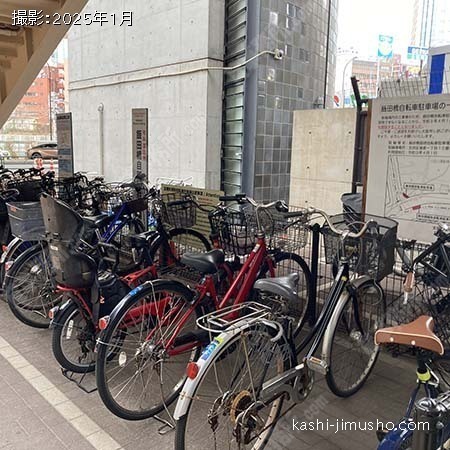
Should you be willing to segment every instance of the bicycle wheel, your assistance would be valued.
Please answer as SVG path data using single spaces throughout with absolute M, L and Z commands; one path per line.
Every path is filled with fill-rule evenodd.
M 374 343 L 374 337 L 376 330 L 385 326 L 386 320 L 386 309 L 384 293 L 380 286 L 375 281 L 368 279 L 360 284 L 355 283 L 348 292 L 343 294 L 331 319 L 324 339 L 322 351 L 329 366 L 326 378 L 327 383 L 331 391 L 336 395 L 342 397 L 347 397 L 357 392 L 364 384 L 374 366 L 380 350 Z
M 307 263 L 298 255 L 294 253 L 280 252 L 272 255 L 272 260 L 274 264 L 274 269 L 273 273 L 265 262 L 259 274 L 259 278 L 266 277 L 283 277 L 293 273 L 299 273 L 299 280 L 297 288 L 299 301 L 296 305 L 290 304 L 289 307 L 291 316 L 295 318 L 297 324 L 303 323 L 306 317 L 310 300 L 311 284 L 311 274 Z
M 182 284 L 174 281 L 159 280 L 154 282 L 149 282 L 136 289 L 120 303 L 112 313 L 110 322 L 107 327 L 100 335 L 98 341 L 96 368 L 96 375 L 98 391 L 103 402 L 110 411 L 119 417 L 129 420 L 141 420 L 151 417 L 164 409 L 176 399 L 185 379 L 185 370 L 187 363 L 199 357 L 200 345 L 192 333 L 196 328 L 196 317 L 201 314 L 200 309 L 192 306 L 192 292 Z M 168 346 L 168 341 L 176 332 L 176 337 L 172 346 Z
M 61 367 L 70 371 L 77 373 L 81 373 L 92 372 L 95 368 L 95 356 L 94 352 L 95 342 L 95 328 L 90 319 L 85 313 L 76 303 L 72 301 L 65 307 L 61 313 L 56 316 L 53 330 L 52 341 L 52 349 L 55 357 Z
M 201 369 L 196 379 L 187 381 L 175 412 L 177 418 L 175 444 L 176 450 L 199 449 L 246 449 L 261 450 L 267 445 L 281 411 L 284 397 L 279 395 L 270 400 L 260 401 L 260 391 L 263 384 L 292 367 L 293 359 L 283 340 L 272 341 L 276 331 L 271 327 L 258 323 L 243 331 L 235 330 L 230 338 L 229 333 L 224 333 L 213 341 L 204 352 L 197 364 Z
M 153 261 L 158 267 L 162 268 L 177 264 L 182 256 L 185 252 L 206 252 L 211 250 L 211 245 L 204 235 L 192 229 L 174 228 L 168 232 L 169 241 L 167 246 L 166 242 L 160 235 L 152 244 L 150 251 L 150 255 Z
M 14 262 L 9 269 L 5 277 L 5 289 L 7 302 L 13 314 L 22 322 L 27 325 L 38 328 L 48 328 L 50 321 L 48 318 L 48 311 L 54 306 L 60 303 L 62 298 L 60 294 L 54 291 L 50 276 L 51 270 L 51 266 L 48 251 L 48 247 L 46 242 L 41 242 L 23 252 Z

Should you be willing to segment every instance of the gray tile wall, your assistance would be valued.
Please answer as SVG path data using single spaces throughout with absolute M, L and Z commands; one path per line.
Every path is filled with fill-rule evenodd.
M 308 109 L 323 107 L 323 99 L 325 76 L 325 62 L 327 39 L 328 9 L 329 0 L 261 0 L 261 11 L 259 41 L 259 51 L 278 48 L 284 50 L 285 55 L 282 61 L 277 61 L 270 55 L 259 58 L 258 77 L 257 76 L 258 90 L 256 128 L 254 197 L 258 200 L 267 201 L 289 198 L 293 111 L 299 109 Z M 328 86 L 327 106 L 331 106 L 334 85 L 337 23 L 337 0 L 332 0 L 330 30 Z

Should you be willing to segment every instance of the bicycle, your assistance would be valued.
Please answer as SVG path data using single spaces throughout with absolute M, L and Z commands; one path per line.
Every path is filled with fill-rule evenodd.
M 243 448 L 261 449 L 265 447 L 278 420 L 293 407 L 307 398 L 313 386 L 315 372 L 325 375 L 329 388 L 337 395 L 344 397 L 354 394 L 362 387 L 374 366 L 379 352 L 373 341 L 374 332 L 385 324 L 385 301 L 383 292 L 377 280 L 392 271 L 394 247 L 397 224 L 392 220 L 365 215 L 364 221 L 346 223 L 346 215 L 330 217 L 323 211 L 310 208 L 305 213 L 311 215 L 317 213 L 325 219 L 325 235 L 340 243 L 336 248 L 325 241 L 325 246 L 332 250 L 331 260 L 339 256 L 337 273 L 316 323 L 303 339 L 297 342 L 302 325 L 291 311 L 295 303 L 296 273 L 286 278 L 262 279 L 255 282 L 254 288 L 261 292 L 260 301 L 238 307 L 247 309 L 240 318 L 231 306 L 229 310 L 210 313 L 196 323 L 214 338 L 196 361 L 187 365 L 187 378 L 175 409 L 176 428 L 175 449 L 180 450 L 191 448 Z M 350 281 L 350 268 L 357 273 L 363 271 L 369 274 Z M 294 404 L 281 413 L 284 399 L 289 398 Z M 321 358 L 314 356 L 322 342 Z M 306 354 L 301 363 L 297 358 L 305 349 Z M 343 368 L 356 368 L 349 373 L 342 373 Z
M 155 279 L 161 268 L 155 265 L 153 256 L 167 246 L 171 261 L 177 261 L 179 255 L 172 252 L 173 242 L 159 220 L 157 228 L 161 233 L 150 232 L 129 236 L 131 254 L 136 263 L 125 272 L 120 265 L 123 249 L 102 240 L 93 245 L 81 240 L 81 246 L 70 237 L 81 235 L 76 229 L 83 228 L 86 221 L 65 205 L 52 199 L 42 199 L 45 222 L 50 228 L 46 231 L 50 241 L 50 255 L 54 264 L 57 286 L 56 292 L 71 300 L 60 306 L 56 306 L 51 309 L 49 315 L 53 332 L 52 346 L 54 354 L 61 367 L 76 373 L 86 373 L 94 370 L 95 364 L 94 350 L 95 340 L 99 330 L 99 318 L 110 313 L 115 305 L 131 290 L 148 279 Z M 90 280 L 76 261 L 81 258 L 86 260 L 91 272 L 98 272 L 97 277 Z M 164 204 L 165 209 L 186 204 L 184 200 Z M 100 270 L 106 261 L 114 263 L 108 271 Z M 153 202 L 159 202 L 158 192 L 152 190 L 150 194 L 154 197 Z M 173 230 L 176 236 L 187 230 L 178 228 Z M 74 222 L 73 229 L 67 232 L 67 224 Z M 120 211 L 124 211 L 126 202 L 118 207 Z M 100 257 L 95 257 L 98 250 L 102 251 Z M 100 306 L 97 305 L 100 296 Z M 62 223 L 66 224 L 61 228 Z
M 61 301 L 61 296 L 55 290 L 51 280 L 51 267 L 48 251 L 48 244 L 44 238 L 45 233 L 40 203 L 25 203 L 9 204 L 10 214 L 17 218 L 12 222 L 13 232 L 22 242 L 22 247 L 29 247 L 24 251 L 20 253 L 20 247 L 15 251 L 19 254 L 9 266 L 5 276 L 4 288 L 8 305 L 16 318 L 26 325 L 38 328 L 49 328 L 48 311 Z M 145 199 L 138 199 L 123 202 L 122 207 L 112 215 L 104 213 L 98 215 L 85 217 L 85 221 L 88 235 L 84 237 L 86 241 L 94 242 L 100 240 L 107 243 L 115 243 L 120 249 L 124 236 L 131 234 L 137 234 L 144 231 L 144 227 L 141 221 L 136 215 L 141 209 L 146 209 L 147 205 Z M 138 194 L 143 185 L 139 181 L 130 186 L 125 186 L 126 190 L 134 189 Z M 122 264 L 121 270 L 126 271 L 135 267 L 134 263 L 128 258 L 127 264 Z M 122 259 L 128 252 L 122 252 Z
M 208 334 L 196 328 L 195 319 L 209 310 L 221 310 L 231 304 L 239 305 L 247 300 L 256 279 L 267 275 L 274 276 L 278 272 L 295 270 L 303 276 L 299 282 L 299 298 L 297 304 L 300 321 L 306 314 L 311 282 L 310 270 L 304 260 L 295 253 L 282 251 L 277 245 L 279 241 L 266 234 L 259 221 L 259 215 L 277 207 L 284 209 L 283 202 L 273 202 L 267 205 L 260 205 L 244 195 L 220 197 L 220 201 L 251 205 L 255 210 L 247 215 L 230 207 L 219 208 L 219 214 L 213 213 L 214 218 L 220 217 L 218 229 L 223 249 L 237 255 L 249 254 L 238 273 L 233 277 L 233 272 L 226 262 L 223 250 L 215 249 L 205 254 L 184 254 L 181 260 L 185 265 L 201 273 L 200 282 L 188 286 L 176 280 L 159 280 L 147 282 L 130 292 L 113 311 L 111 315 L 102 319 L 102 331 L 97 342 L 96 378 L 98 391 L 102 400 L 108 409 L 116 415 L 127 420 L 142 420 L 156 415 L 175 401 L 184 383 L 186 364 L 200 355 L 202 346 L 208 342 Z M 304 230 L 304 222 L 283 220 L 281 228 L 282 240 L 290 233 L 294 235 Z M 223 296 L 219 293 L 221 284 L 224 280 L 230 287 Z M 273 230 L 274 219 L 265 214 L 269 228 Z M 273 241 L 275 248 L 269 249 L 269 241 Z M 116 338 L 117 334 L 122 336 L 119 344 Z M 251 239 L 253 243 L 252 248 L 247 247 Z
M 450 328 L 448 324 L 450 317 L 450 256 L 448 244 L 450 240 L 450 232 L 448 226 L 444 224 L 439 224 L 435 232 L 436 240 L 421 251 L 416 251 L 416 241 L 408 241 L 403 247 L 403 253 L 401 253 L 402 265 L 402 273 L 405 278 L 405 290 L 404 301 L 400 304 L 396 319 L 401 323 L 406 318 L 412 320 L 421 315 L 425 314 L 433 317 L 436 325 L 436 333 L 447 349 L 450 345 Z
M 443 343 L 434 333 L 434 321 L 432 317 L 423 315 L 411 323 L 378 330 L 375 335 L 375 344 L 388 346 L 397 345 L 412 347 L 416 350 L 416 372 L 417 382 L 409 400 L 405 415 L 392 431 L 378 430 L 377 435 L 380 442 L 378 450 L 432 450 L 445 449 L 444 445 L 450 438 L 450 392 L 440 393 L 440 381 L 433 370 L 435 361 L 442 358 L 447 359 L 449 355 L 445 355 Z M 417 401 L 418 394 L 423 388 L 426 397 Z

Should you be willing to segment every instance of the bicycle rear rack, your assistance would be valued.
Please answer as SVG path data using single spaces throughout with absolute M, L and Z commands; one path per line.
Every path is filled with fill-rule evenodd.
M 215 334 L 226 330 L 228 331 L 245 326 L 258 321 L 271 315 L 271 308 L 265 305 L 255 302 L 246 302 L 238 305 L 232 305 L 205 315 L 197 319 L 197 325 L 202 329 Z

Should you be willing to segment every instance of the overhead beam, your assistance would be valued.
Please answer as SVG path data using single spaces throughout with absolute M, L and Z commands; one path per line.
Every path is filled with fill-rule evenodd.
M 4 124 L 51 55 L 70 27 L 65 25 L 55 26 L 45 24 L 38 27 L 29 27 L 24 34 L 25 46 L 19 48 L 19 55 L 11 61 L 11 68 L 2 70 L 3 75 L 6 76 L 6 82 L 3 82 L 4 95 L 0 104 L 0 129 Z M 86 4 L 88 0 L 67 0 L 61 3 L 51 0 L 38 0 L 33 2 L 33 9 L 41 7 L 36 4 L 42 5 L 42 9 L 49 8 L 51 13 L 58 13 L 62 15 L 80 13 Z M 0 4 L 4 8 L 5 3 L 12 5 L 17 9 L 17 5 L 24 5 L 22 9 L 30 9 L 31 2 L 27 0 L 0 0 Z M 0 48 L 4 49 L 9 48 L 0 44 Z
M 0 33 L 0 45 L 5 44 L 17 45 L 21 45 L 24 43 L 24 39 L 22 35 L 17 34 L 5 35 Z
M 18 52 L 16 48 L 14 47 L 12 47 L 0 46 L 0 55 L 2 55 L 8 57 L 16 57 L 18 56 Z
M 61 2 L 58 0 L 34 0 L 30 3 L 29 1 L 25 2 L 18 0 L 1 0 L 1 2 L 4 6 L 9 8 L 10 10 L 25 9 L 31 9 L 35 10 L 48 9 L 52 10 L 59 9 L 63 2 Z

